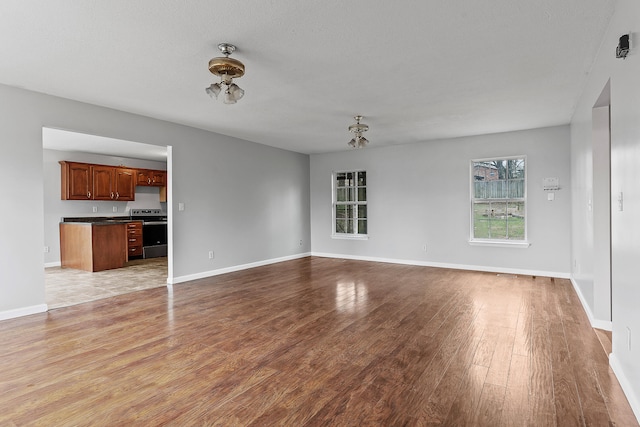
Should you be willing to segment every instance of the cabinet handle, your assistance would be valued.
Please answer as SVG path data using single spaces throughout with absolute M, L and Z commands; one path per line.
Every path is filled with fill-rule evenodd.
M 114 198 L 114 194 L 115 193 L 111 192 L 110 197 L 112 200 Z
M 119 194 L 120 193 L 116 192 L 116 199 L 119 199 Z
M 87 193 L 87 198 L 90 199 L 91 197 L 91 193 L 89 190 Z
M 148 178 L 148 184 L 151 184 L 151 178 Z
M 130 242 L 134 242 L 138 239 L 129 239 Z

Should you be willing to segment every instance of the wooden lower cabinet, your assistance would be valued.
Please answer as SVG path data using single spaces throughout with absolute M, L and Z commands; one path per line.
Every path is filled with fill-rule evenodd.
M 127 249 L 128 259 L 132 257 L 142 256 L 143 254 L 142 221 L 133 221 L 127 223 Z
M 60 224 L 60 237 L 61 267 L 66 268 L 71 268 L 94 272 L 124 267 L 127 257 L 127 223 L 79 223 L 69 222 Z

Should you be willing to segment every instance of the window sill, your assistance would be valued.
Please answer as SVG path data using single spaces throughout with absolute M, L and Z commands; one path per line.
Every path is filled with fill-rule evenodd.
M 331 238 L 333 239 L 352 240 L 368 240 L 368 235 L 364 235 L 346 234 L 332 234 Z
M 506 240 L 502 241 L 494 240 L 485 240 L 473 239 L 469 240 L 469 244 L 473 246 L 499 247 L 508 247 L 523 248 L 527 248 L 530 246 L 530 242 L 526 241 L 510 241 Z

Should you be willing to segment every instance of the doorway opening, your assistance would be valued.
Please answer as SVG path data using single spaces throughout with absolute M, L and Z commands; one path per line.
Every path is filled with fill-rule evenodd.
M 592 176 L 593 200 L 592 204 L 593 214 L 593 278 L 594 300 L 593 314 L 596 318 L 610 325 L 612 317 L 611 295 L 612 291 L 611 249 L 611 133 L 610 112 L 611 108 L 610 81 L 608 81 L 601 93 L 592 110 Z
M 46 303 L 49 309 L 62 307 L 150 288 L 166 286 L 171 268 L 171 256 L 148 257 L 131 256 L 123 267 L 96 272 L 61 267 L 60 224 L 64 218 L 82 218 L 89 222 L 102 218 L 121 221 L 128 219 L 132 210 L 147 209 L 158 209 L 166 213 L 170 204 L 171 181 L 170 176 L 164 186 L 135 186 L 135 198 L 126 201 L 89 199 L 85 200 L 62 200 L 61 194 L 62 182 L 60 161 L 128 168 L 134 170 L 170 170 L 170 147 L 146 144 L 45 127 L 43 133 L 44 253 Z M 171 229 L 171 221 L 166 228 Z

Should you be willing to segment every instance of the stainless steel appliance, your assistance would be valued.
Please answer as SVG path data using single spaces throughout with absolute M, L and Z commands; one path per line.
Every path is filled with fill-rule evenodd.
M 130 220 L 141 220 L 143 223 L 143 258 L 149 258 L 167 256 L 167 215 L 159 209 L 130 209 Z

